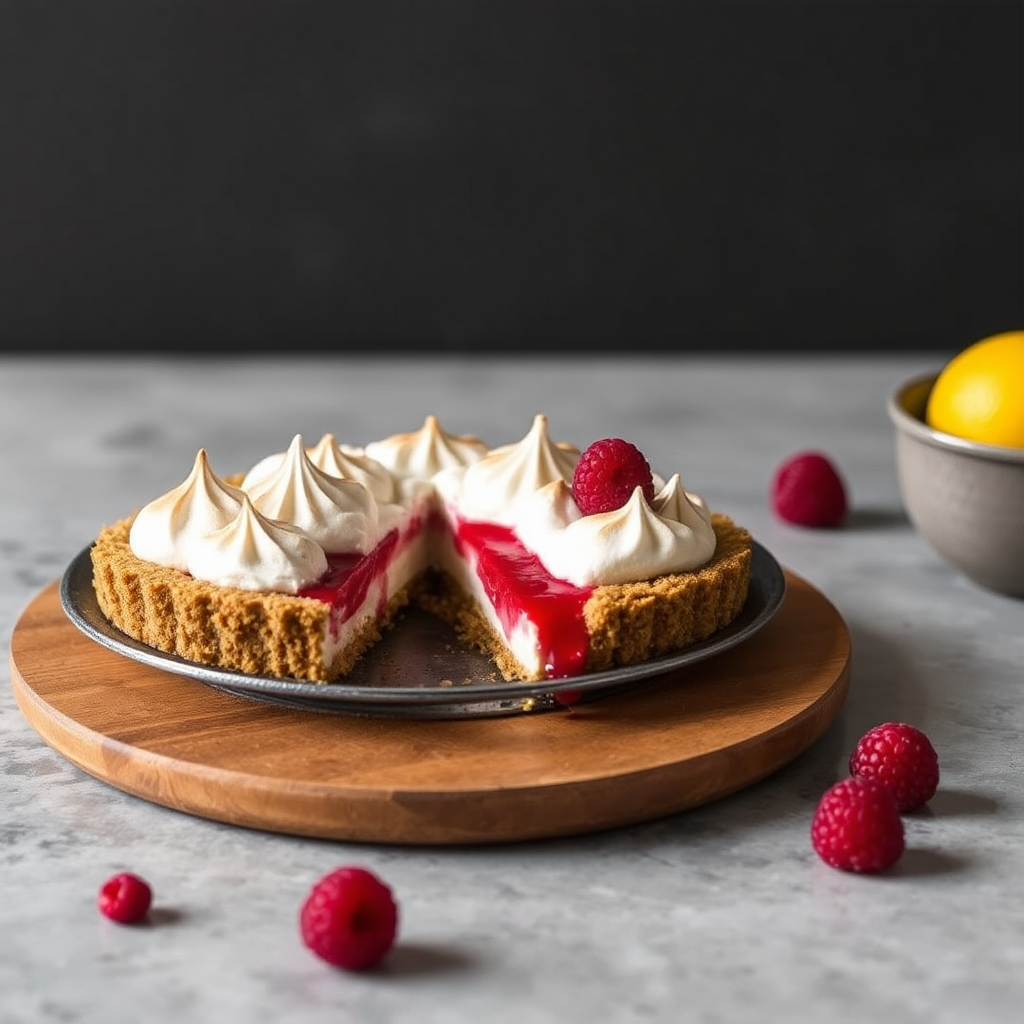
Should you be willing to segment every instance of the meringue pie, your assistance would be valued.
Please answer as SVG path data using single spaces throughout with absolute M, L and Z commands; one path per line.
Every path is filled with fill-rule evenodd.
M 330 433 L 311 446 L 296 434 L 286 449 L 261 459 L 247 472 L 218 477 L 201 448 L 184 482 L 99 533 L 91 549 L 94 585 L 101 611 L 117 629 L 146 644 L 188 660 L 250 674 L 328 683 L 344 678 L 387 628 L 401 628 L 400 612 L 415 603 L 451 622 L 463 639 L 487 653 L 505 680 L 565 679 L 658 657 L 705 639 L 735 619 L 747 599 L 752 551 L 750 533 L 684 487 L 679 474 L 655 475 L 652 501 L 638 487 L 621 507 L 585 516 L 575 502 L 571 483 L 581 449 L 550 438 L 547 416 L 538 413 L 521 441 L 490 448 L 477 437 L 449 433 L 430 415 L 421 428 L 358 446 L 341 443 Z

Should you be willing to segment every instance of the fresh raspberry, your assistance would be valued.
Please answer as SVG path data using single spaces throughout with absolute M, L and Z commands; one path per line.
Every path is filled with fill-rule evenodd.
M 97 901 L 100 911 L 109 919 L 125 924 L 138 922 L 146 916 L 152 901 L 152 889 L 141 877 L 125 871 L 111 877 L 101 886 Z
M 641 487 L 648 502 L 654 501 L 654 486 L 651 468 L 646 458 L 633 444 L 620 438 L 613 437 L 596 441 L 583 451 L 574 471 L 572 489 L 577 505 L 585 516 L 620 509 L 631 497 L 636 487 Z
M 398 909 L 390 888 L 378 876 L 364 868 L 348 866 L 336 869 L 324 876 L 312 887 L 300 910 L 300 931 L 303 943 L 322 959 L 338 967 L 353 971 L 366 969 L 378 963 L 391 948 L 396 937 L 398 924 Z
M 938 758 L 935 749 L 926 735 L 914 726 L 900 722 L 887 722 L 872 728 L 860 739 L 850 759 L 849 769 L 852 776 L 874 779 L 884 784 L 892 791 L 901 812 L 913 811 L 928 802 L 937 791 L 939 779 Z
M 771 493 L 773 509 L 781 519 L 797 525 L 809 527 L 834 527 L 842 521 L 847 511 L 847 498 L 844 483 L 833 462 L 823 452 L 805 451 L 794 454 L 779 466 L 772 481 Z
M 884 871 L 900 859 L 905 847 L 904 827 L 896 801 L 889 788 L 876 780 L 853 777 L 834 784 L 821 798 L 811 825 L 812 845 L 821 858 L 830 866 L 851 872 L 874 873 Z

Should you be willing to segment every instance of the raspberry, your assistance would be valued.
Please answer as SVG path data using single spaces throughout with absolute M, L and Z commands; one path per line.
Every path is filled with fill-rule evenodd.
M 646 458 L 632 443 L 615 437 L 596 441 L 582 453 L 574 471 L 572 489 L 576 503 L 585 516 L 620 509 L 631 497 L 636 487 L 641 487 L 648 502 L 654 501 L 654 486 L 651 468 Z
M 893 794 L 884 784 L 873 780 L 853 777 L 846 779 L 832 786 L 821 798 L 812 821 L 811 838 L 814 849 L 828 865 L 842 870 L 864 873 L 877 873 L 889 868 L 901 857 L 905 847 L 903 823 Z
M 124 872 L 111 877 L 101 886 L 97 901 L 100 911 L 107 917 L 117 922 L 126 924 L 138 922 L 146 916 L 152 901 L 152 890 L 144 880 L 135 874 Z
M 847 499 L 844 483 L 832 461 L 823 452 L 805 451 L 793 455 L 779 466 L 772 481 L 771 494 L 774 511 L 781 519 L 797 525 L 809 527 L 834 527 L 842 521 L 847 511 Z
M 381 960 L 393 945 L 397 933 L 398 909 L 391 890 L 378 876 L 365 868 L 346 866 L 331 871 L 314 884 L 302 906 L 300 913 L 300 932 L 304 944 L 325 961 L 341 968 L 356 971 L 371 967 Z
M 850 759 L 849 769 L 852 776 L 874 779 L 884 784 L 892 791 L 901 812 L 913 811 L 928 802 L 936 792 L 939 780 L 939 769 L 936 751 L 927 736 L 914 726 L 900 722 L 887 722 L 872 728 L 860 739 Z

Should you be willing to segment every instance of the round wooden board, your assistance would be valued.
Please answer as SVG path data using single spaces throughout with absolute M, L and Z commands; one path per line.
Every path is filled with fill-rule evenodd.
M 746 642 L 716 657 L 620 693 L 565 709 L 504 717 L 438 720 L 357 717 L 278 707 L 223 693 L 194 680 L 137 663 L 92 641 L 71 624 L 61 607 L 57 582 L 44 589 L 25 609 L 11 636 L 13 690 L 23 714 L 45 741 L 82 770 L 116 787 L 160 805 L 226 823 L 278 832 L 337 840 L 405 844 L 491 843 L 578 834 L 653 819 L 707 803 L 765 778 L 812 745 L 843 706 L 849 683 L 850 637 L 838 610 L 808 582 L 789 572 L 783 605 L 766 627 Z

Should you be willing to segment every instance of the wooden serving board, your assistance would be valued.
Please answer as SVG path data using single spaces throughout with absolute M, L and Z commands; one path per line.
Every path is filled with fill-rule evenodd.
M 648 820 L 699 806 L 757 782 L 789 762 L 818 739 L 842 708 L 849 684 L 850 640 L 846 625 L 832 604 L 804 579 L 786 572 L 787 590 L 781 609 L 761 631 L 732 650 L 629 690 L 564 709 L 496 718 L 429 720 L 360 717 L 278 707 L 215 690 L 197 681 L 146 666 L 95 643 L 66 618 L 54 582 L 26 607 L 11 636 L 11 665 L 14 694 L 25 717 L 48 744 L 84 771 L 126 792 L 169 808 L 239 826 L 336 840 L 404 844 L 474 844 L 572 835 Z

